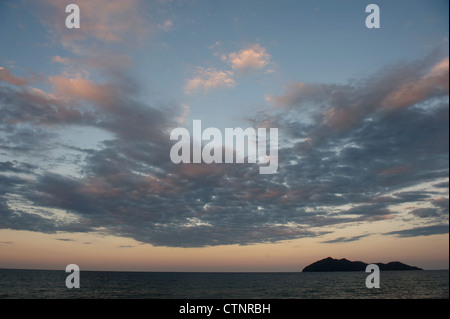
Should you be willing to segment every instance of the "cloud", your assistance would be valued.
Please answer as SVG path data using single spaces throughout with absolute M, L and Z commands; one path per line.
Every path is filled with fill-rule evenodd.
M 29 81 L 25 78 L 18 77 L 13 74 L 10 70 L 3 67 L 0 67 L 0 81 L 3 81 L 16 86 L 23 86 L 27 84 L 28 84 Z
M 104 83 L 98 83 L 78 75 L 73 77 L 63 76 L 50 76 L 48 81 L 52 86 L 53 91 L 49 93 L 34 89 L 22 88 L 14 90 L 10 88 L 0 86 L 0 114 L 2 118 L 1 127 L 6 125 L 17 132 L 32 129 L 26 128 L 25 124 L 38 125 L 32 128 L 38 138 L 38 130 L 43 130 L 42 125 L 56 126 L 61 125 L 84 125 L 103 129 L 126 138 L 161 140 L 165 140 L 165 134 L 169 127 L 175 126 L 175 120 L 170 119 L 169 114 L 173 110 L 169 107 L 162 111 L 134 100 L 133 95 L 137 89 L 131 81 L 123 82 L 116 80 Z M 17 126 L 20 122 L 23 126 Z
M 72 62 L 73 60 L 70 58 L 66 58 L 58 56 L 54 56 L 52 59 L 52 63 L 53 62 L 64 64 L 67 64 Z
M 182 102 L 181 107 L 183 110 L 182 116 L 178 117 L 177 121 L 181 123 L 185 122 L 186 118 L 190 115 L 190 108 L 188 104 Z
M 434 64 L 430 71 L 420 78 L 409 81 L 405 81 L 401 83 L 391 92 L 387 95 L 381 103 L 383 107 L 394 109 L 406 107 L 413 105 L 424 100 L 431 95 L 442 94 L 449 94 L 449 58 L 447 57 Z
M 163 23 L 158 24 L 158 28 L 164 30 L 162 31 L 168 32 L 172 29 L 173 25 L 174 25 L 172 20 L 170 19 L 165 20 Z
M 65 47 L 70 49 L 77 53 L 83 53 L 87 49 L 84 45 L 88 41 L 111 44 L 138 41 L 146 37 L 153 28 L 146 20 L 141 2 L 137 0 L 122 1 L 118 0 L 100 0 L 96 1 L 82 0 L 76 2 L 80 8 L 81 26 L 76 32 L 66 28 L 64 22 L 68 14 L 65 11 L 66 6 L 72 2 L 68 0 L 46 0 L 36 6 L 36 12 L 40 16 L 42 21 L 61 42 Z
M 222 59 L 230 64 L 232 69 L 240 73 L 248 73 L 248 72 L 261 69 L 267 66 L 270 62 L 271 55 L 265 51 L 267 50 L 258 44 L 253 44 L 248 47 L 237 52 L 233 52 L 228 54 L 227 56 L 223 56 Z
M 6 229 L 21 230 L 34 231 L 44 233 L 56 233 L 57 223 L 53 220 L 34 214 L 15 209 L 11 209 L 6 199 L 4 192 L 6 191 L 1 188 L 5 186 L 4 181 L 4 176 L 2 176 L 0 184 L 0 229 Z M 23 184 L 23 182 L 15 183 L 10 180 L 9 183 L 11 183 L 8 188 L 17 186 Z
M 19 162 L 17 161 L 6 161 L 4 162 L 0 162 L 0 172 L 7 172 L 20 173 L 24 174 L 31 173 L 36 169 L 37 169 L 37 166 L 31 164 Z
M 432 226 L 428 226 L 418 227 L 402 230 L 385 233 L 385 235 L 392 235 L 398 237 L 407 237 L 428 236 L 442 234 L 447 234 L 449 231 L 449 226 L 447 225 L 430 225 Z
M 439 208 L 443 214 L 447 214 L 448 216 L 449 210 L 449 198 L 442 197 L 438 197 L 436 198 L 431 200 L 431 202 L 434 206 Z M 447 188 L 448 190 L 448 186 L 447 184 Z
M 428 211 L 415 207 L 407 217 L 418 228 L 407 230 L 395 230 L 388 234 L 402 237 L 448 231 L 448 185 L 441 182 L 448 177 L 448 96 L 438 80 L 426 78 L 442 72 L 441 58 L 429 56 L 418 62 L 395 65 L 366 78 L 346 84 L 300 83 L 289 85 L 285 93 L 268 99 L 275 107 L 267 112 L 250 115 L 249 120 L 256 127 L 280 127 L 279 171 L 273 175 L 260 175 L 257 164 L 177 165 L 171 163 L 169 156 L 172 143 L 169 139 L 170 130 L 189 115 L 189 106 L 166 103 L 163 108 L 148 100 L 142 101 L 140 87 L 127 72 L 126 62 L 118 68 L 112 60 L 102 66 L 105 72 L 99 81 L 88 72 L 65 72 L 45 79 L 52 88 L 47 92 L 23 86 L 0 85 L 0 152 L 8 158 L 0 163 L 0 228 L 36 231 L 46 233 L 71 232 L 93 232 L 130 238 L 157 246 L 190 247 L 237 244 L 244 245 L 302 238 L 314 238 L 348 225 L 400 220 L 406 216 L 396 206 L 428 207 Z M 234 71 L 198 68 L 196 76 L 185 85 L 187 93 L 234 86 Z M 392 92 L 400 90 L 405 84 L 431 81 L 436 88 L 423 95 L 411 106 L 387 108 L 381 104 Z M 59 140 L 59 134 L 75 127 L 85 129 L 95 128 L 107 132 L 108 136 L 95 147 L 84 149 Z M 60 152 L 67 154 L 68 150 L 77 154 L 71 162 L 78 174 L 66 174 L 54 169 L 60 162 Z M 55 63 L 85 67 L 92 56 L 69 58 L 55 58 Z M 370 235 L 337 238 L 328 242 L 351 242 Z M 71 218 L 59 218 L 54 209 L 64 212 Z M 426 182 L 440 188 L 423 189 Z
M 435 208 L 419 208 L 411 211 L 410 214 L 411 214 L 420 218 L 438 217 L 439 215 L 439 214 Z
M 52 62 L 62 64 L 64 68 L 63 76 L 69 78 L 82 77 L 81 72 L 84 76 L 89 75 L 89 70 L 101 71 L 99 73 L 106 73 L 108 77 L 113 76 L 118 76 L 120 72 L 124 72 L 132 66 L 132 60 L 127 56 L 119 52 L 112 52 L 96 48 L 97 49 L 93 50 L 81 57 L 67 57 L 55 56 L 52 58 Z
M 184 89 L 185 94 L 190 94 L 194 93 L 198 91 L 204 91 L 204 92 L 221 87 L 233 87 L 237 84 L 233 78 L 233 71 L 223 71 L 212 68 L 203 69 L 202 67 L 198 67 L 195 76 L 187 81 L 187 83 Z
M 351 129 L 369 117 L 386 115 L 399 109 L 419 105 L 423 102 L 435 98 L 448 96 L 448 57 L 436 61 L 436 55 L 430 55 L 425 60 L 414 63 L 396 65 L 382 71 L 368 79 L 364 79 L 347 84 L 328 84 L 299 82 L 288 85 L 285 93 L 279 96 L 267 95 L 266 100 L 277 108 L 301 111 L 305 124 L 315 123 L 318 131 L 323 135 L 327 131 L 331 133 Z
M 55 96 L 34 88 L 20 88 L 16 90 L 9 88 L 0 86 L 0 114 L 2 118 L 0 126 L 8 125 L 15 128 L 17 132 L 27 130 L 26 126 L 21 127 L 15 126 L 19 123 L 47 124 L 56 123 L 82 123 L 91 117 L 90 111 L 86 109 L 76 107 L 67 103 L 60 99 L 55 98 Z M 92 90 L 82 93 L 85 97 L 92 96 Z M 66 90 L 68 93 L 77 91 L 78 86 L 70 91 Z M 66 84 L 71 80 L 65 80 L 64 83 Z M 61 88 L 65 88 L 63 85 Z
M 322 243 L 342 243 L 353 242 L 359 240 L 359 239 L 367 237 L 371 235 L 372 234 L 364 234 L 366 235 L 362 235 L 350 237 L 341 237 L 331 240 L 326 241 L 322 241 Z
M 190 247 L 237 244 L 245 245 L 303 238 L 314 238 L 346 226 L 376 223 L 410 222 L 416 228 L 395 230 L 387 234 L 402 237 L 448 233 L 448 183 L 441 182 L 448 177 L 448 58 L 434 53 L 417 61 L 394 64 L 366 77 L 344 83 L 309 83 L 303 80 L 286 86 L 285 92 L 266 97 L 273 109 L 249 115 L 249 122 L 256 127 L 278 127 L 280 131 L 279 168 L 277 175 L 259 176 L 258 165 L 210 164 L 173 165 L 169 158 L 170 148 L 169 131 L 189 116 L 189 105 L 155 102 L 144 93 L 131 70 L 132 60 L 128 52 L 143 43 L 154 30 L 171 31 L 174 21 L 162 16 L 158 23 L 146 23 L 149 3 L 141 1 L 80 0 L 81 29 L 74 32 L 65 28 L 65 7 L 70 1 L 45 0 L 33 6 L 54 40 L 70 52 L 52 57 L 53 66 L 62 68 L 63 72 L 44 78 L 20 78 L 4 67 L 0 72 L 0 228 L 57 234 L 61 232 L 89 232 L 130 238 L 157 246 Z M 272 58 L 267 49 L 257 44 L 253 44 L 223 56 L 226 68 L 198 68 L 184 88 L 186 94 L 236 86 L 235 78 L 254 72 L 270 73 Z M 67 137 L 75 129 L 86 131 L 96 128 L 107 135 L 96 146 L 82 147 L 71 143 Z M 327 243 L 354 242 L 370 234 L 332 239 Z M 408 214 L 396 207 L 413 207 Z M 224 50 L 221 42 L 210 48 Z M 43 85 L 35 88 L 28 86 L 36 81 Z
M 79 76 L 72 78 L 61 76 L 52 76 L 48 79 L 53 88 L 55 94 L 62 98 L 69 98 L 77 100 L 80 99 L 97 103 L 99 105 L 107 106 L 114 96 L 114 88 L 111 86 L 98 84 Z
M 184 90 L 185 94 L 191 94 L 200 91 L 206 92 L 212 89 L 223 87 L 234 87 L 236 84 L 234 77 L 236 71 L 238 75 L 242 75 L 257 70 L 261 69 L 268 65 L 270 61 L 270 55 L 267 53 L 265 48 L 261 47 L 257 44 L 255 44 L 238 52 L 233 52 L 227 55 L 222 55 L 222 60 L 230 64 L 232 70 L 219 70 L 211 67 L 206 69 L 201 67 L 197 67 L 196 75 L 192 78 L 187 80 Z M 221 41 L 216 43 L 208 48 L 212 49 L 222 45 Z M 266 73 L 272 73 L 275 71 L 272 69 L 266 71 Z
M 449 188 L 449 181 L 444 181 L 446 182 L 441 182 L 434 185 L 434 187 L 441 188 Z

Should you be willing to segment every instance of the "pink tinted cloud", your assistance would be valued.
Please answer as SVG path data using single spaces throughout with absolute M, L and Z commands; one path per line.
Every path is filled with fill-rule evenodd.
M 80 99 L 96 103 L 102 106 L 106 106 L 113 98 L 115 93 L 114 88 L 107 85 L 97 84 L 87 79 L 79 77 L 75 78 L 70 78 L 62 76 L 51 76 L 49 81 L 53 87 L 54 93 L 58 96 L 66 98 Z
M 233 71 L 225 71 L 217 70 L 213 68 L 207 68 L 207 69 L 199 67 L 196 72 L 196 75 L 192 78 L 188 80 L 186 85 L 184 89 L 185 94 L 190 94 L 194 93 L 198 91 L 209 91 L 209 90 L 221 87 L 233 87 L 237 84 L 233 78 Z
M 64 21 L 69 14 L 65 12 L 66 6 L 74 2 L 70 0 L 43 0 L 40 4 L 46 5 L 39 7 L 43 23 L 52 27 L 51 31 L 57 35 L 63 45 L 70 48 L 77 53 L 82 53 L 83 49 L 78 46 L 82 41 L 92 40 L 105 43 L 116 43 L 133 41 L 146 36 L 151 28 L 145 18 L 142 8 L 142 3 L 138 0 L 97 0 L 93 1 L 89 0 L 79 0 L 75 2 L 80 7 L 80 28 L 75 30 L 66 28 Z
M 71 58 L 67 57 L 55 56 L 52 58 L 52 62 L 62 64 L 66 70 L 70 70 L 72 72 L 79 72 L 80 68 L 88 70 L 100 69 L 107 70 L 125 70 L 132 66 L 132 62 L 131 58 L 125 55 L 117 53 L 118 52 L 112 53 L 104 50 L 96 49 L 91 51 L 89 55 L 81 58 Z
M 52 62 L 54 62 L 64 64 L 68 64 L 72 62 L 73 60 L 69 58 L 65 58 L 60 56 L 55 56 L 52 58 Z
M 27 84 L 28 84 L 28 80 L 25 78 L 18 77 L 13 74 L 10 70 L 3 67 L 0 67 L 0 81 L 3 81 L 16 86 L 23 86 Z
M 449 94 L 449 57 L 443 59 L 434 65 L 429 72 L 416 81 L 407 81 L 409 82 L 400 81 L 396 87 L 386 93 L 380 90 L 379 96 L 381 99 L 381 103 L 371 103 L 369 96 L 353 100 L 345 101 L 349 98 L 345 96 L 343 100 L 335 103 L 339 106 L 330 108 L 323 113 L 325 124 L 332 129 L 343 130 L 348 129 L 372 113 L 380 111 L 392 111 L 412 106 L 422 102 L 437 94 Z
M 269 64 L 271 58 L 270 54 L 266 52 L 266 49 L 258 44 L 254 44 L 246 48 L 241 50 L 237 52 L 233 52 L 221 58 L 231 64 L 232 69 L 237 71 L 241 73 L 245 73 L 252 70 L 258 70 L 263 68 Z
M 384 100 L 382 104 L 385 107 L 389 109 L 397 109 L 407 107 L 415 104 L 431 96 L 436 90 L 440 90 L 445 93 L 449 93 L 449 58 L 447 57 L 440 61 L 425 75 L 420 79 L 416 81 L 406 83 L 401 85 L 389 94 Z
M 311 116 L 311 121 L 320 121 L 323 127 L 329 130 L 347 130 L 373 114 L 383 112 L 390 112 L 416 105 L 436 96 L 442 96 L 449 93 L 449 57 L 442 59 L 427 69 L 423 66 L 430 62 L 423 63 L 420 67 L 414 65 L 399 68 L 394 71 L 389 70 L 380 77 L 376 76 L 369 80 L 361 82 L 362 85 L 332 85 L 326 84 L 297 82 L 288 86 L 285 93 L 279 96 L 267 96 L 266 101 L 277 107 L 282 107 L 288 109 L 299 109 L 307 116 Z

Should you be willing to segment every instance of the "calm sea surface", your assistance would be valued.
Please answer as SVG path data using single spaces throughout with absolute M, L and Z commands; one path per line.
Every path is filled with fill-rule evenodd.
M 51 298 L 109 298 L 134 299 L 138 298 L 169 299 L 173 298 L 186 299 L 254 299 L 284 299 L 288 298 L 301 299 L 311 298 L 316 299 L 384 298 L 388 299 L 411 298 L 449 298 L 449 271 L 395 271 L 381 272 L 380 281 L 381 289 L 369 289 L 364 285 L 367 274 L 363 272 L 293 273 L 168 273 L 146 272 L 112 272 L 80 271 L 80 289 L 69 289 L 64 285 L 67 274 L 63 271 L 45 270 L 22 270 L 0 269 L 0 299 L 11 298 Z

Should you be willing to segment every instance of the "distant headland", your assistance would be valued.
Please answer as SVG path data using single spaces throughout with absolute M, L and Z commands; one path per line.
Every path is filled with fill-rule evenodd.
M 347 271 L 365 271 L 368 264 L 364 262 L 360 261 L 350 261 L 344 258 L 342 259 L 336 259 L 330 257 L 317 261 L 305 267 L 301 272 L 324 272 Z M 401 270 L 424 270 L 414 266 L 410 266 L 400 262 L 394 261 L 386 264 L 382 263 L 374 263 L 379 266 L 380 271 Z

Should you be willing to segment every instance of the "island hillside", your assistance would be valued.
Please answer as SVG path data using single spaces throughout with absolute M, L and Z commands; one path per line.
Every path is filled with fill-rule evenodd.
M 336 259 L 330 257 L 317 261 L 305 267 L 301 272 L 322 272 L 345 271 L 365 271 L 368 264 L 364 262 L 360 261 L 350 261 L 344 258 L 342 259 Z M 379 266 L 380 271 L 401 270 L 424 270 L 417 267 L 407 265 L 400 262 L 396 261 L 394 262 L 390 262 L 386 264 L 382 263 L 374 263 Z

